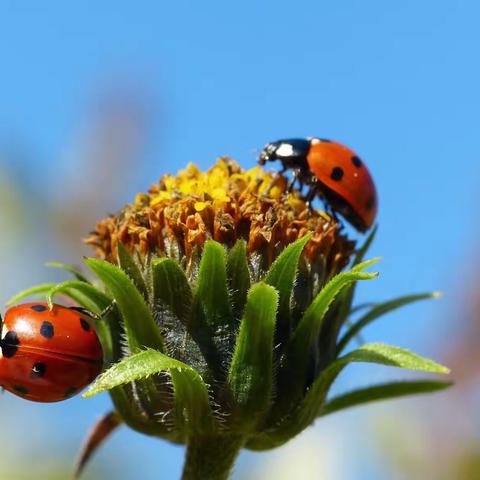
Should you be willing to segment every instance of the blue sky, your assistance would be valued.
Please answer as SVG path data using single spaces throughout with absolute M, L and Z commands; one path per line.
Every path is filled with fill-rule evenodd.
M 361 300 L 374 300 L 412 292 L 439 289 L 445 292 L 444 300 L 413 306 L 367 330 L 367 340 L 401 344 L 441 359 L 441 346 L 458 316 L 461 281 L 469 273 L 469 258 L 474 255 L 478 231 L 479 134 L 480 68 L 478 59 L 480 3 L 473 1 L 330 1 L 156 2 L 88 1 L 73 3 L 47 1 L 28 4 L 4 0 L 0 2 L 0 166 L 20 172 L 20 182 L 53 197 L 65 173 L 75 171 L 76 163 L 63 153 L 81 125 L 88 124 L 88 114 L 98 92 L 126 84 L 147 102 L 150 127 L 136 176 L 121 188 L 114 204 L 119 207 L 167 171 L 176 171 L 191 160 L 206 168 L 221 154 L 230 154 L 246 167 L 254 165 L 256 152 L 265 142 L 286 137 L 313 135 L 340 140 L 355 149 L 371 169 L 379 190 L 379 233 L 371 254 L 383 256 L 380 280 L 361 287 Z M 5 400 L 19 410 L 41 412 L 60 424 L 75 411 L 80 419 L 71 429 L 85 429 L 91 415 L 108 407 L 108 398 L 88 402 L 76 400 L 54 407 L 22 405 L 15 400 Z M 165 468 L 178 470 L 182 451 L 133 434 L 123 433 L 110 453 L 128 441 L 145 463 L 161 456 Z M 37 232 L 41 242 L 23 264 L 16 263 L 15 284 L 8 283 L 1 298 L 41 277 L 40 270 L 29 276 L 30 263 L 48 261 L 56 249 L 46 246 L 42 257 L 42 241 L 47 242 L 48 232 Z M 375 478 L 379 466 L 363 462 L 366 478 Z M 23 153 L 12 160 L 11 151 Z M 356 377 L 345 382 L 359 383 Z

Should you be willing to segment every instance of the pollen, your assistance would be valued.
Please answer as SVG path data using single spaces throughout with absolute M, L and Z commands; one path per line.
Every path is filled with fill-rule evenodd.
M 213 239 L 230 248 L 239 238 L 246 241 L 248 254 L 261 254 L 267 267 L 284 247 L 311 232 L 312 236 L 304 251 L 306 259 L 312 261 L 320 257 L 332 273 L 339 271 L 347 264 L 355 244 L 340 232 L 340 226 L 336 220 L 323 211 L 309 208 L 298 191 L 289 189 L 287 178 L 275 172 L 263 170 L 260 166 L 245 170 L 229 157 L 222 157 L 209 170 L 202 172 L 193 162 L 175 175 L 165 175 L 145 193 L 137 194 L 133 203 L 127 205 L 118 213 L 98 222 L 94 230 L 85 242 L 95 248 L 97 256 L 116 263 L 118 242 L 123 243 L 131 252 L 136 251 L 142 255 L 175 256 L 189 260 L 201 249 L 207 240 Z

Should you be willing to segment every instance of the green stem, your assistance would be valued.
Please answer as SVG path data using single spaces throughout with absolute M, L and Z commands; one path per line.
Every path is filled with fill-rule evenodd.
M 192 436 L 187 446 L 186 457 L 182 476 L 182 480 L 227 480 L 229 476 L 235 461 L 245 441 L 243 437 L 236 435 L 217 435 L 205 436 Z

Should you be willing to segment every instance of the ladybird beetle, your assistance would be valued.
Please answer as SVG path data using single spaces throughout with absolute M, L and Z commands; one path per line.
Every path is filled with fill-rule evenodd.
M 84 309 L 54 305 L 52 309 L 45 303 L 25 303 L 10 308 L 6 311 L 1 330 L 0 383 L 3 388 L 25 399 L 40 402 L 55 402 L 70 398 L 92 382 L 102 369 L 102 349 L 98 338 L 91 324 L 91 318 Z
M 268 161 L 280 160 L 283 167 L 282 173 L 288 169 L 294 170 L 294 181 L 299 180 L 301 189 L 305 183 L 310 188 L 306 198 L 310 202 L 316 194 L 325 199 L 328 205 L 335 211 L 339 213 L 359 231 L 364 232 L 371 227 L 375 219 L 377 211 L 377 195 L 375 185 L 367 168 L 356 153 L 340 143 L 323 139 L 291 139 L 281 140 L 267 144 L 262 151 L 259 157 L 259 162 L 262 166 Z

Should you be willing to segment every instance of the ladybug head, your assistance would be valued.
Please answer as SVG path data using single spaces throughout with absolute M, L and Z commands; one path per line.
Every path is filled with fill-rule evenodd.
M 287 139 L 269 143 L 265 146 L 260 154 L 258 162 L 260 165 L 264 165 L 268 161 L 280 160 L 285 168 L 299 169 L 308 168 L 307 157 L 310 147 L 310 141 L 305 139 Z
M 274 142 L 266 144 L 261 153 L 260 152 L 258 163 L 263 166 L 264 165 L 269 161 L 273 161 L 277 159 L 276 152 L 277 151 L 279 147 L 281 142 Z

